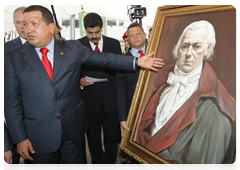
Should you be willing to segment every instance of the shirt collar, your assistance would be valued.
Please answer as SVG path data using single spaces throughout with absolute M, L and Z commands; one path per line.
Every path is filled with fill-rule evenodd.
M 130 53 L 131 51 L 131 54 L 135 57 L 140 57 L 140 53 L 137 52 L 140 51 L 134 48 L 131 48 Z M 145 46 L 140 50 L 142 50 L 145 55 L 145 52 L 146 46 Z
M 54 51 L 54 44 L 55 40 L 53 37 L 51 41 L 46 47 L 49 51 L 49 52 L 53 53 Z M 41 48 L 42 47 L 38 48 L 40 47 L 35 47 L 36 51 L 39 51 Z
M 19 36 L 22 43 L 23 45 L 27 40 L 23 38 L 20 36 Z

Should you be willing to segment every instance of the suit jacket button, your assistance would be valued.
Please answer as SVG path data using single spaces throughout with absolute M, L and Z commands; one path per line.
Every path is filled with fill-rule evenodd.
M 55 84 L 52 84 L 52 87 L 55 87 Z
M 57 119 L 60 119 L 60 116 L 57 116 Z

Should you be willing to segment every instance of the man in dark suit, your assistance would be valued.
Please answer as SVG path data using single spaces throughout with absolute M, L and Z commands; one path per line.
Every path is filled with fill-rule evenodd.
M 24 29 L 23 20 L 23 13 L 26 8 L 27 7 L 20 7 L 16 9 L 15 9 L 13 13 L 13 22 L 16 29 L 18 33 L 19 37 L 5 43 L 4 44 L 4 52 L 5 52 L 21 45 L 25 43 L 26 42 L 26 38 Z M 11 157 L 12 161 L 10 161 L 14 164 L 19 164 L 20 158 L 19 154 L 17 153 L 17 149 L 15 144 L 12 144 L 12 142 L 10 142 L 11 138 L 9 135 L 8 137 L 9 133 L 6 124 L 4 126 L 4 145 L 7 146 L 11 146 L 12 158 Z M 55 33 L 54 37 L 56 37 L 56 33 L 61 30 L 59 30 L 56 28 L 54 32 Z M 9 152 L 11 151 L 4 151 L 4 158 L 5 156 L 5 152 L 9 157 Z M 29 161 L 25 160 L 24 163 L 27 164 L 32 163 Z M 7 147 L 4 149 L 9 148 L 11 147 Z M 8 142 L 10 143 L 5 143 Z
M 163 63 L 158 59 L 150 57 L 154 54 L 152 53 L 140 59 L 126 57 L 119 55 L 96 52 L 82 46 L 79 42 L 74 40 L 70 41 L 57 40 L 52 36 L 55 26 L 51 12 L 48 9 L 41 6 L 34 5 L 29 7 L 24 10 L 24 18 L 23 20 L 25 33 L 27 41 L 24 45 L 18 47 L 5 53 L 4 58 L 4 105 L 6 121 L 13 143 L 17 144 L 18 152 L 24 159 L 30 160 L 37 164 L 41 163 L 45 164 L 50 163 L 86 163 L 84 134 L 88 126 L 86 118 L 84 102 L 79 84 L 81 67 L 83 64 L 90 65 L 96 65 L 104 67 L 120 69 L 132 70 L 135 62 L 135 67 L 139 66 L 148 68 L 157 71 L 156 67 L 161 67 Z
M 121 133 L 121 137 L 123 134 L 124 130 L 128 130 L 130 129 L 126 126 L 126 122 L 134 93 L 137 82 L 141 68 L 139 67 L 135 69 L 137 70 L 129 71 L 122 71 L 117 74 L 116 75 L 117 84 L 116 89 L 117 103 L 117 107 L 118 119 L 120 123 Z M 141 57 L 145 54 L 146 48 L 146 34 L 140 24 L 136 22 L 134 22 L 128 26 L 127 31 L 128 42 L 130 46 L 129 50 L 127 51 L 125 55 L 131 57 L 137 57 L 137 58 Z M 133 160 L 130 156 L 126 161 L 122 162 L 122 164 L 135 163 L 137 163 L 137 161 Z
M 126 126 L 126 122 L 134 93 L 136 85 L 140 71 L 140 67 L 133 71 L 123 71 L 116 76 L 117 78 L 117 106 L 118 118 L 120 123 L 121 131 L 121 137 L 123 134 L 124 130 L 128 130 L 128 127 Z M 146 34 L 140 24 L 136 22 L 134 22 L 128 26 L 127 31 L 128 40 L 130 47 L 128 51 L 125 55 L 133 57 L 140 57 L 144 55 L 146 50 Z
M 117 152 L 117 146 L 119 138 L 120 132 L 116 109 L 115 82 L 115 71 L 110 69 L 104 68 L 100 68 L 96 66 L 83 66 L 82 68 L 81 79 L 80 84 L 84 87 L 82 92 L 85 102 L 86 108 L 88 115 L 90 127 L 87 133 L 87 139 L 90 152 L 91 153 L 92 163 L 97 164 L 114 164 L 116 160 Z M 103 53 L 107 52 L 117 54 L 122 54 L 121 49 L 119 41 L 115 39 L 102 35 L 102 28 L 103 24 L 102 19 L 98 14 L 94 13 L 88 13 L 84 18 L 84 26 L 88 35 L 78 40 L 82 43 L 82 44 L 92 50 L 98 50 Z M 85 76 L 96 78 L 104 78 L 108 80 L 105 82 L 97 83 L 87 82 Z M 101 132 L 103 132 L 103 143 L 101 137 Z
M 16 9 L 15 10 L 13 13 L 13 22 L 16 29 L 19 35 L 19 37 L 5 43 L 4 44 L 4 52 L 5 52 L 23 44 L 26 42 L 26 37 L 24 32 L 23 19 L 23 12 L 26 7 L 20 7 Z M 4 124 L 4 146 L 8 146 L 9 147 L 4 147 L 4 156 L 5 158 L 5 153 L 6 153 L 8 157 L 10 152 L 11 152 L 11 161 L 8 161 L 6 160 L 7 163 L 19 164 L 20 158 L 19 153 L 18 155 L 16 145 L 13 145 L 7 127 L 5 123 Z M 5 150 L 6 149 L 11 149 L 9 150 Z
M 21 45 L 25 43 L 26 41 L 26 37 L 24 31 L 24 26 L 22 20 L 23 22 L 23 12 L 26 7 L 20 7 L 16 9 L 13 14 L 13 22 L 16 29 L 19 35 L 20 36 L 12 40 L 5 43 L 4 44 L 4 52 L 5 52 L 11 49 Z

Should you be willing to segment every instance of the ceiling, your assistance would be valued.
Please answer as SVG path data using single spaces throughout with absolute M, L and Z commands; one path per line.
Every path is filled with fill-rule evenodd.
M 132 6 L 130 5 L 54 5 L 54 8 L 57 19 L 64 19 L 71 18 L 68 16 L 75 14 L 77 14 L 83 11 L 89 13 L 89 12 L 93 12 L 97 13 L 102 16 L 104 16 L 107 18 L 116 19 L 120 19 L 126 21 L 130 21 L 129 16 L 127 13 L 128 9 Z M 8 5 L 4 10 L 4 32 L 15 30 L 13 23 L 13 11 L 17 8 L 21 6 L 22 5 Z M 156 11 L 158 6 L 162 6 L 160 5 L 143 5 L 140 7 L 146 7 L 147 11 L 147 16 L 142 19 L 142 24 L 148 26 L 152 26 L 155 16 Z M 52 10 L 50 5 L 43 5 L 47 7 L 51 12 Z

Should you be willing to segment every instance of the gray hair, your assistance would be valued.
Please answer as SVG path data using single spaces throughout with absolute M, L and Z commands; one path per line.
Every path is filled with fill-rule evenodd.
M 20 10 L 24 11 L 26 8 L 27 7 L 18 7 L 18 8 L 14 10 L 13 15 L 13 20 L 15 20 L 15 13 Z
M 212 56 L 214 52 L 214 48 L 216 43 L 215 32 L 213 25 L 210 22 L 203 20 L 199 21 L 197 21 L 192 23 L 185 28 L 180 37 L 176 45 L 173 50 L 174 57 L 177 58 L 178 52 L 179 47 L 182 41 L 185 34 L 188 30 L 195 30 L 203 28 L 207 28 L 208 32 L 207 30 L 206 40 L 207 44 L 211 44 L 211 46 L 209 52 L 205 58 L 205 59 L 210 60 L 212 60 Z

